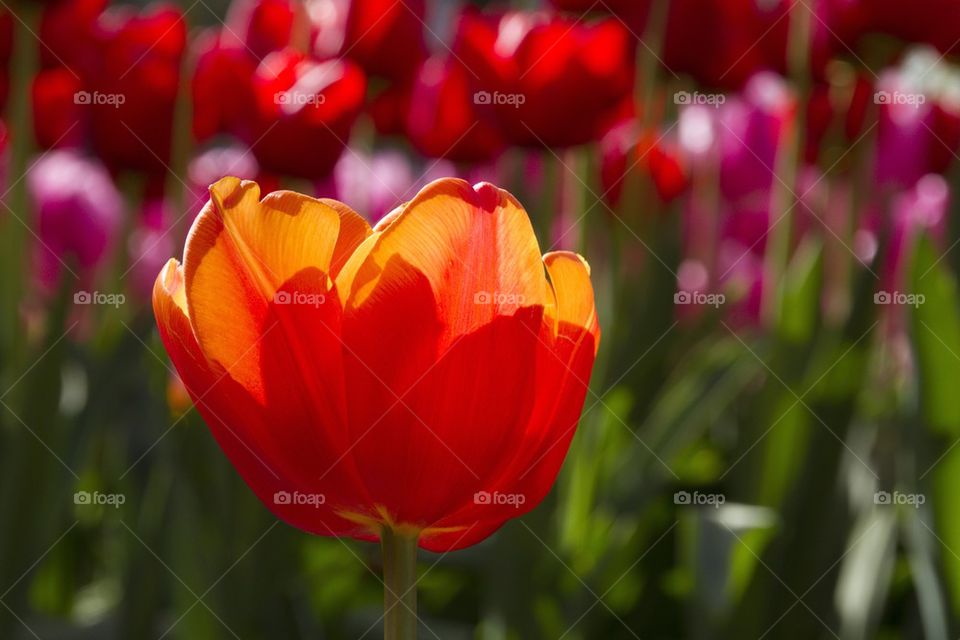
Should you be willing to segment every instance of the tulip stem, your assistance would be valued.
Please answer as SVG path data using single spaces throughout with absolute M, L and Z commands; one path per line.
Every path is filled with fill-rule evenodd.
M 31 84 L 39 63 L 39 49 L 36 37 L 40 15 L 40 6 L 32 2 L 13 3 L 14 37 L 8 113 L 8 131 L 11 148 L 9 169 L 5 177 L 0 174 L 0 195 L 4 202 L 0 210 L 0 218 L 8 218 L 3 225 L 0 263 L 4 272 L 10 274 L 22 273 L 26 231 L 33 227 L 28 187 L 25 179 L 32 150 L 34 133 L 30 100 Z M 9 362 L 18 348 L 18 341 L 23 284 L 18 277 L 5 277 L 0 285 L 0 306 L 3 310 L 0 320 L 0 345 L 4 352 L 5 362 Z
M 416 584 L 417 535 L 398 532 L 389 527 L 384 527 L 381 533 L 381 541 L 383 557 L 385 597 L 384 602 L 385 612 L 384 621 L 385 627 L 384 636 L 385 640 L 415 640 L 417 633 L 417 601 Z

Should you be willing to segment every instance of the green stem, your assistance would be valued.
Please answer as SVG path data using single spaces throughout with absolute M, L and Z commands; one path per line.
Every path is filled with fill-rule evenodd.
M 384 526 L 381 536 L 384 570 L 385 597 L 384 640 L 415 640 L 417 635 L 417 605 L 416 582 L 417 535 L 404 534 Z
M 10 189 L 2 212 L 7 219 L 2 229 L 2 267 L 7 274 L 22 273 L 26 233 L 26 225 L 33 225 L 25 175 L 32 151 L 33 128 L 30 104 L 31 85 L 38 63 L 38 44 L 34 34 L 38 29 L 40 8 L 33 1 L 13 5 L 15 31 L 8 117 L 11 151 L 7 184 L 13 183 L 12 187 L 0 184 L 0 193 Z M 0 306 L 3 310 L 0 331 L 7 363 L 15 357 L 10 352 L 17 352 L 22 344 L 19 338 L 20 306 L 23 289 L 22 278 L 3 278 Z
M 195 62 L 191 53 L 185 51 L 181 61 L 178 88 L 173 115 L 174 123 L 172 133 L 169 174 L 166 179 L 166 190 L 171 196 L 175 214 L 178 218 L 185 212 L 188 205 L 188 168 L 193 153 L 194 141 L 192 127 L 193 107 L 191 98 L 190 75 Z M 183 17 L 188 34 L 191 30 L 187 11 Z
M 765 258 L 766 284 L 762 305 L 762 317 L 767 325 L 775 328 L 779 325 L 782 299 L 781 283 L 789 262 L 790 244 L 794 216 L 792 212 L 797 203 L 795 190 L 802 158 L 806 124 L 802 105 L 806 105 L 810 92 L 809 69 L 809 49 L 812 16 L 809 7 L 795 5 L 790 16 L 790 29 L 788 39 L 788 58 L 789 76 L 794 86 L 796 103 L 801 106 L 796 109 L 794 120 L 780 149 L 776 163 L 776 175 L 771 202 L 774 219 L 779 219 L 781 211 L 784 218 L 770 232 L 767 254 Z
M 643 35 L 643 41 L 637 43 L 636 62 L 636 83 L 635 92 L 642 106 L 641 118 L 642 132 L 646 132 L 654 127 L 654 106 L 656 99 L 658 73 L 666 28 L 669 7 L 666 0 L 654 0 L 649 9 L 647 25 Z

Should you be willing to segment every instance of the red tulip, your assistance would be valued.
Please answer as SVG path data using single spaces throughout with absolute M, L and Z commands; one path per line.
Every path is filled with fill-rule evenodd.
M 943 53 L 957 53 L 957 45 L 960 40 L 960 5 L 953 0 L 919 0 L 909 3 L 897 2 L 893 0 L 873 0 L 866 2 L 860 1 L 860 9 L 870 30 L 889 34 L 911 43 L 929 43 Z
M 100 21 L 100 57 L 96 71 L 87 88 L 94 149 L 113 169 L 132 169 L 158 172 L 165 169 L 169 161 L 173 129 L 173 118 L 180 77 L 180 64 L 186 41 L 186 26 L 179 10 L 170 6 L 159 6 L 135 15 L 127 8 L 104 14 Z
M 329 174 L 348 140 L 351 128 L 363 105 L 366 84 L 363 72 L 349 61 L 334 60 L 321 62 L 290 50 L 270 54 L 258 67 L 252 82 L 256 111 L 245 141 L 251 146 L 263 171 L 311 179 L 319 179 Z
M 373 229 L 342 203 L 316 200 L 291 192 L 276 192 L 261 200 L 258 185 L 229 177 L 211 186 L 211 200 L 195 224 L 186 244 L 183 266 L 171 259 L 155 282 L 154 307 L 162 339 L 191 396 L 221 447 L 258 497 L 279 518 L 310 533 L 374 540 L 391 532 L 418 538 L 419 546 L 436 551 L 467 547 L 489 536 L 507 520 L 531 510 L 547 493 L 565 456 L 583 404 L 599 338 L 588 266 L 576 253 L 552 253 L 542 257 L 527 214 L 511 195 L 485 182 L 472 186 L 455 178 L 435 181 Z
M 623 23 L 613 17 L 588 24 L 558 15 L 514 12 L 497 17 L 484 16 L 468 11 L 461 18 L 455 49 L 469 70 L 476 75 L 477 103 L 492 111 L 511 142 L 518 145 L 563 147 L 582 144 L 599 137 L 608 126 L 632 91 L 634 54 L 630 36 Z
M 38 146 L 44 149 L 80 146 L 85 128 L 83 123 L 84 105 L 77 104 L 77 94 L 82 91 L 83 85 L 75 73 L 69 69 L 60 67 L 41 71 L 35 76 L 32 87 L 34 135 Z
M 424 63 L 418 73 L 409 97 L 405 124 L 407 136 L 414 147 L 426 156 L 438 158 L 443 157 L 456 162 L 477 162 L 488 161 L 497 156 L 505 145 L 496 127 L 479 113 L 475 103 L 470 74 L 456 58 L 433 57 Z
M 243 46 L 224 46 L 223 35 L 215 31 L 207 31 L 195 40 L 196 62 L 191 79 L 191 93 L 193 105 L 192 130 L 197 142 L 204 142 L 221 133 L 228 133 L 244 138 L 244 129 L 253 118 L 253 98 L 251 82 L 258 63 Z
M 410 100 L 411 84 L 398 84 L 388 86 L 371 97 L 366 110 L 372 120 L 377 133 L 383 136 L 405 135 L 407 113 L 410 108 Z
M 42 45 L 38 47 L 42 67 L 47 68 L 66 67 L 78 76 L 93 72 L 97 65 L 97 49 L 96 22 L 108 4 L 106 0 L 62 0 L 45 4 L 42 15 L 38 33 L 39 39 Z
M 785 71 L 787 39 L 790 19 L 784 15 L 791 5 L 784 2 L 762 3 L 752 0 L 677 0 L 671 3 L 662 59 L 674 73 L 688 73 L 704 84 L 728 88 L 739 88 L 751 75 L 760 70 Z
M 291 46 L 306 51 L 311 40 L 310 25 L 303 7 L 303 3 L 295 0 L 236 0 L 231 4 L 227 17 L 223 37 L 227 46 L 242 48 L 258 62 L 272 52 Z
M 342 53 L 362 66 L 368 74 L 380 76 L 396 81 L 408 80 L 415 72 L 419 64 L 426 56 L 424 37 L 425 0 L 350 0 L 346 21 L 346 32 Z
M 610 130 L 601 141 L 601 182 L 603 198 L 613 207 L 619 204 L 626 182 L 635 172 L 641 172 L 649 177 L 658 195 L 663 202 L 669 202 L 683 193 L 688 185 L 687 171 L 682 162 L 678 151 L 664 136 L 654 132 L 638 133 L 636 123 L 629 121 Z

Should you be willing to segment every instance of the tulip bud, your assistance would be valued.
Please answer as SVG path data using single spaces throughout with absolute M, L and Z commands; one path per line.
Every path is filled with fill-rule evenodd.
M 123 200 L 106 169 L 96 161 L 69 151 L 52 151 L 45 154 L 31 166 L 26 178 L 36 220 L 34 227 L 38 242 L 33 248 L 35 279 L 44 293 L 51 293 L 56 289 L 66 267 L 72 270 L 84 283 L 91 281 L 108 259 L 122 220 Z

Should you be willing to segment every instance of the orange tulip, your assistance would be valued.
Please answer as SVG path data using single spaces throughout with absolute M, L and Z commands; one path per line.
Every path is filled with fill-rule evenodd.
M 564 458 L 582 409 L 600 335 L 587 263 L 575 253 L 541 253 L 526 212 L 510 194 L 485 182 L 474 186 L 454 178 L 435 181 L 372 228 L 344 204 L 283 191 L 261 198 L 257 183 L 227 177 L 210 187 L 210 199 L 189 233 L 182 265 L 172 258 L 155 282 L 153 304 L 162 339 L 193 401 L 225 453 L 262 502 L 279 518 L 310 533 L 374 540 L 397 532 L 434 551 L 462 548 L 483 540 L 509 519 L 533 509 L 549 491 Z

